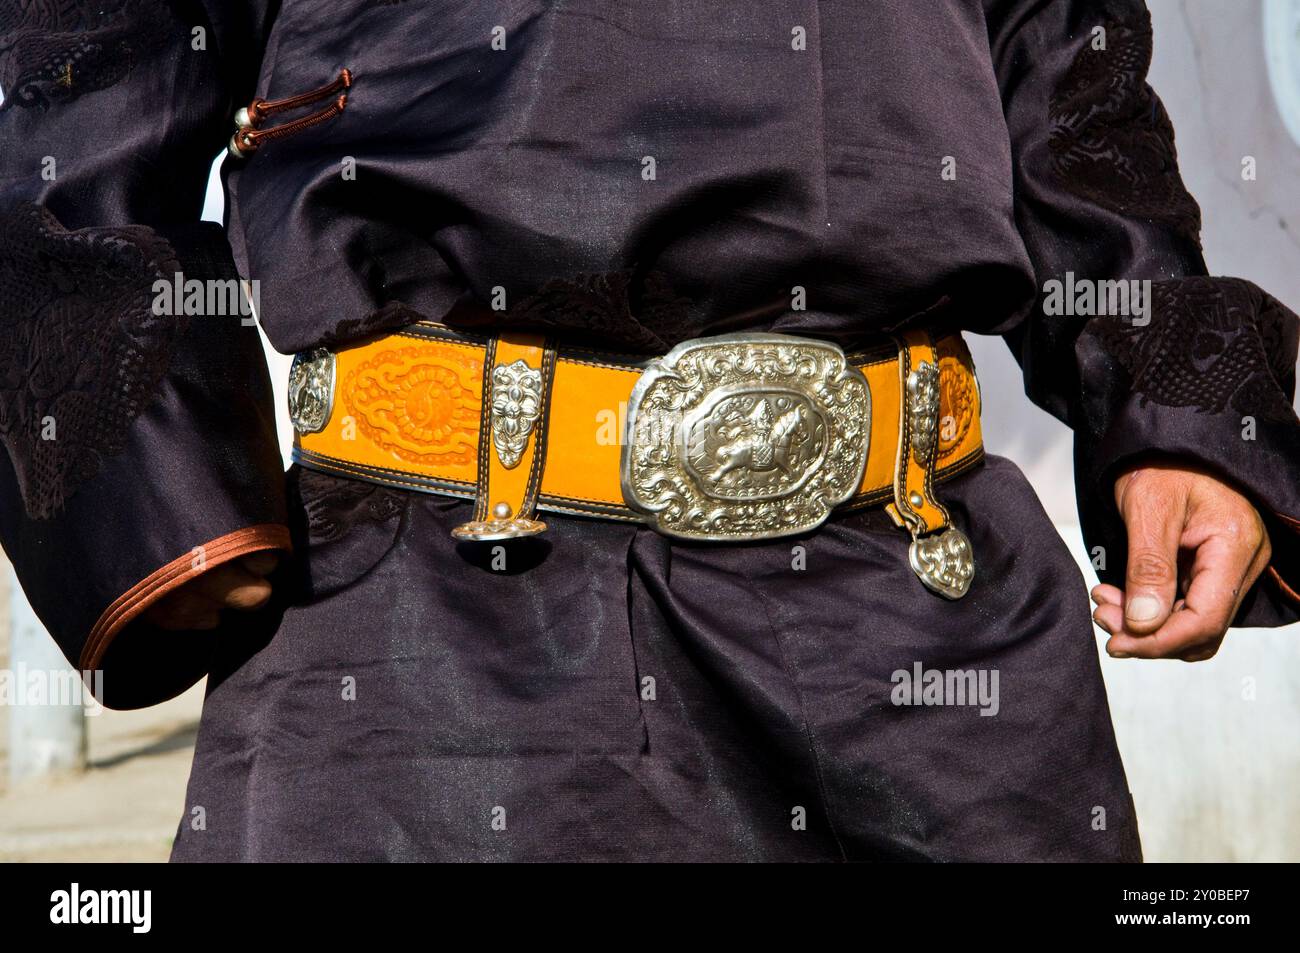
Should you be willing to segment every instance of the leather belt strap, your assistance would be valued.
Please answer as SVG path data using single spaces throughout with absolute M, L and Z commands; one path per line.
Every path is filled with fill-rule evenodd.
M 479 434 L 491 434 L 491 439 L 478 439 L 476 501 L 473 519 L 452 531 L 457 538 L 483 541 L 533 535 L 545 531 L 545 523 L 532 519 L 537 505 L 546 459 L 549 410 L 557 353 L 540 335 L 506 332 L 487 341 L 483 377 Z
M 942 373 L 937 349 L 926 331 L 906 332 L 899 340 L 898 376 L 903 405 L 900 410 L 893 500 L 885 508 L 896 524 L 909 530 L 913 538 L 908 559 L 919 578 L 929 589 L 952 600 L 966 593 L 973 578 L 974 566 L 969 539 L 951 523 L 947 509 L 937 500 L 934 490 L 936 457 L 942 432 L 955 424 L 952 417 L 946 414 L 941 392 Z
M 899 390 L 903 397 L 900 413 L 893 501 L 885 507 L 897 525 L 923 534 L 947 527 L 950 516 L 934 496 L 933 487 L 934 464 L 942 415 L 937 352 L 926 332 L 908 332 L 900 339 L 898 368 Z
M 295 461 L 305 467 L 407 489 L 476 500 L 476 508 L 463 538 L 499 538 L 528 534 L 536 510 L 641 522 L 647 517 L 626 503 L 621 478 L 629 399 L 650 360 L 571 347 L 558 350 L 536 335 L 504 333 L 498 337 L 471 335 L 431 322 L 419 322 L 390 335 L 332 353 L 320 349 L 298 356 L 290 379 L 291 409 L 297 394 Z M 921 543 L 952 528 L 949 514 L 936 498 L 934 487 L 977 464 L 983 456 L 978 388 L 970 355 L 960 334 L 932 340 L 925 332 L 907 333 L 902 339 L 847 356 L 849 364 L 863 372 L 870 394 L 870 432 L 866 460 L 856 491 L 837 508 L 842 511 L 882 504 Z M 520 522 L 493 535 L 493 522 Z

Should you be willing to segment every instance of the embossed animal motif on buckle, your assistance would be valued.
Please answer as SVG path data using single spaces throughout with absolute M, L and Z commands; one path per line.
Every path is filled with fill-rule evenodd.
M 694 540 L 738 541 L 786 536 L 815 528 L 859 487 L 866 459 L 870 432 L 870 394 L 863 372 L 849 365 L 841 348 L 828 342 L 776 334 L 734 334 L 684 342 L 648 366 L 636 384 L 629 402 L 627 436 L 622 455 L 622 485 L 625 501 L 665 535 Z
M 288 386 L 288 399 L 290 419 L 296 430 L 304 434 L 315 433 L 324 429 L 332 412 L 335 378 L 335 355 L 323 347 L 296 354 L 291 365 Z

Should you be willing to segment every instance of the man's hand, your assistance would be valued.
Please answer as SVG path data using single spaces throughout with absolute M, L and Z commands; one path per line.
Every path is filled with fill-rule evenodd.
M 1111 636 L 1105 648 L 1115 658 L 1175 658 L 1199 662 L 1214 656 L 1246 593 L 1270 561 L 1271 549 L 1264 523 L 1253 505 L 1232 487 L 1206 473 L 1165 462 L 1137 467 L 1121 475 L 1115 485 L 1116 501 L 1129 533 L 1126 590 L 1102 584 L 1091 591 L 1097 606 L 1092 618 Z
M 223 609 L 254 610 L 266 604 L 272 593 L 271 584 L 265 577 L 273 571 L 279 558 L 275 552 L 266 551 L 254 553 L 206 571 L 165 596 L 146 610 L 141 617 L 146 621 L 168 630 L 208 630 L 216 628 L 219 622 L 218 612 Z

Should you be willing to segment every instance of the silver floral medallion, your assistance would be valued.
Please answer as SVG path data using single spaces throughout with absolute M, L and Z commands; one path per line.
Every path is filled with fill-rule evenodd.
M 926 467 L 936 443 L 940 403 L 938 366 L 929 362 L 921 362 L 908 376 L 906 384 L 912 450 L 918 463 Z
M 914 571 L 926 587 L 938 594 L 953 600 L 959 599 L 967 593 L 974 576 L 974 565 L 973 552 L 969 539 L 959 530 L 951 526 L 936 535 L 914 538 L 909 549 L 909 561 Z
M 813 529 L 859 488 L 867 455 L 870 430 L 870 396 L 866 380 L 859 369 L 849 366 L 841 349 L 828 342 L 776 334 L 733 334 L 685 342 L 650 364 L 635 385 L 629 403 L 626 441 L 622 453 L 622 484 L 625 501 L 664 534 L 687 539 L 729 541 L 779 537 Z
M 335 381 L 335 355 L 326 348 L 317 348 L 296 354 L 290 367 L 288 387 L 288 400 L 290 419 L 295 429 L 302 434 L 316 433 L 324 429 L 331 415 Z
M 492 372 L 492 394 L 491 421 L 493 445 L 503 466 L 509 470 L 518 465 L 540 415 L 541 403 L 542 375 L 540 369 L 532 369 L 521 359 L 509 365 L 496 365 Z

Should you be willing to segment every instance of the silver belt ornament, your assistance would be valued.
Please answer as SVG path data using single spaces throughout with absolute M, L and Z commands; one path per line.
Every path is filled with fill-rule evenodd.
M 871 397 L 866 378 L 834 343 L 782 334 L 738 333 L 684 342 L 648 365 L 631 392 L 621 461 L 621 482 L 625 502 L 664 535 L 687 540 L 732 542 L 783 537 L 813 530 L 858 490 L 866 464 L 871 430 Z M 953 525 L 932 536 L 920 536 L 919 518 L 900 506 L 913 538 L 908 554 L 911 567 L 927 588 L 951 600 L 965 595 L 975 572 L 970 540 Z M 300 433 L 320 432 L 331 416 L 335 387 L 335 357 L 328 349 L 318 348 L 295 355 L 289 377 L 288 398 L 291 422 Z M 507 424 L 505 411 L 492 407 L 493 446 L 507 468 L 516 466 L 537 419 L 525 411 L 537 395 L 540 373 L 518 363 L 494 368 L 499 394 L 520 392 L 523 411 Z M 939 399 L 937 366 L 923 361 L 906 381 L 905 420 L 919 464 L 929 467 L 937 446 Z M 515 515 L 500 509 L 489 514 L 494 524 L 510 522 Z M 491 539 L 533 534 L 503 531 L 473 538 Z
M 299 433 L 308 434 L 322 431 L 331 417 L 335 387 L 335 355 L 327 348 L 316 348 L 295 354 L 290 368 L 287 397 L 291 423 Z
M 824 523 L 833 508 L 851 497 L 860 484 L 867 456 L 872 412 L 866 377 L 832 343 L 786 335 L 741 333 L 686 341 L 650 364 L 634 386 L 629 403 L 626 437 L 621 456 L 621 481 L 625 501 L 661 533 L 684 540 L 737 541 L 773 538 L 806 532 Z
M 520 464 L 529 440 L 541 418 L 544 382 L 542 369 L 530 367 L 522 358 L 508 365 L 499 363 L 491 369 L 489 419 L 492 446 L 502 466 L 512 471 Z M 458 540 L 480 542 L 501 541 L 538 535 L 546 530 L 546 522 L 532 518 L 532 506 L 526 498 L 523 504 L 530 512 L 516 514 L 509 502 L 501 501 L 492 504 L 484 519 L 473 519 L 452 529 L 451 535 Z M 486 486 L 480 473 L 480 493 Z
M 973 552 L 968 536 L 951 524 L 933 535 L 921 535 L 923 520 L 900 505 L 899 510 L 912 536 L 909 552 L 909 562 L 914 572 L 928 589 L 950 600 L 960 599 L 968 591 L 974 576 Z M 905 424 L 910 440 L 910 450 L 919 465 L 932 474 L 934 455 L 937 451 L 940 404 L 939 370 L 935 363 L 922 362 L 906 377 Z M 915 507 L 922 506 L 925 500 L 915 493 L 908 502 Z M 900 471 L 908 461 L 900 459 Z

